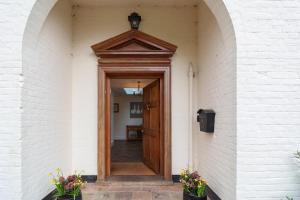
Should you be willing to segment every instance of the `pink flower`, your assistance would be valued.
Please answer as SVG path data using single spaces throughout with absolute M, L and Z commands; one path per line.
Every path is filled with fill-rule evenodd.
M 65 190 L 70 190 L 74 188 L 74 182 L 70 182 L 64 186 Z
M 192 179 L 196 179 L 200 177 L 197 171 L 194 172 L 190 174 L 192 175 L 190 175 Z
M 76 177 L 75 175 L 71 175 L 73 176 L 68 176 L 67 178 L 68 182 L 72 182 L 75 181 Z

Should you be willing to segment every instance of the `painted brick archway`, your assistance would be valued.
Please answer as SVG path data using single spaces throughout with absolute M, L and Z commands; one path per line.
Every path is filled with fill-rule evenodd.
M 298 168 L 294 166 L 292 155 L 299 144 L 299 93 L 298 89 L 299 81 L 297 77 L 299 73 L 299 36 L 299 15 L 300 1 L 273 1 L 266 0 L 254 1 L 226 0 L 222 1 L 214 0 L 205 0 L 206 3 L 215 16 L 225 39 L 235 32 L 237 38 L 236 61 L 237 68 L 235 72 L 236 92 L 236 112 L 238 121 L 236 125 L 237 136 L 235 146 L 237 167 L 236 171 L 237 177 L 237 199 L 255 198 L 259 199 L 282 198 L 286 195 L 290 194 L 296 198 L 300 197 L 298 185 L 299 181 L 294 178 Z M 0 141 L 1 147 L 0 156 L 6 163 L 0 163 L 1 170 L 0 177 L 0 193 L 7 199 L 20 199 L 25 190 L 22 184 L 22 177 L 29 174 L 22 174 L 22 138 L 23 133 L 21 129 L 22 103 L 21 91 L 23 82 L 22 69 L 23 65 L 22 60 L 22 45 L 24 51 L 28 45 L 35 44 L 34 37 L 25 37 L 28 33 L 37 36 L 43 23 L 56 0 L 12 0 L 1 2 L 0 7 L 4 12 L 0 12 L 1 20 L 0 24 L 1 34 L 1 80 L 0 97 L 1 101 L 0 108 L 5 114 L 0 115 L 1 130 Z M 266 188 L 272 188 L 272 190 L 262 190 L 262 182 Z M 234 32 L 231 24 L 231 19 L 234 25 Z M 284 147 L 278 150 L 278 146 Z M 273 106 L 271 111 L 269 105 Z M 226 181 L 225 185 L 230 185 Z
M 24 34 L 23 45 L 23 55 L 26 55 L 30 54 L 30 51 L 34 51 L 39 33 L 43 25 L 43 23 L 47 16 L 47 14 L 55 4 L 55 1 L 37 1 L 35 5 L 32 10 L 32 12 L 27 23 L 27 26 Z M 209 1 L 210 4 L 206 4 L 211 6 L 215 12 L 221 12 L 216 14 L 216 18 L 220 20 L 218 20 L 219 25 L 224 32 L 227 32 L 227 35 L 232 35 L 234 29 L 230 29 L 231 21 L 226 9 L 225 10 L 225 5 L 220 1 L 215 1 L 215 3 L 210 3 L 213 1 Z M 31 68 L 30 67 L 30 61 L 25 59 L 28 59 L 28 57 L 23 57 L 23 67 Z M 229 42 L 228 42 L 228 46 L 232 45 L 231 47 L 236 45 Z M 229 20 L 225 21 L 225 20 L 228 16 Z M 222 28 L 223 25 L 226 28 Z M 227 40 L 225 41 L 230 41 L 231 40 Z M 233 36 L 233 40 L 234 42 L 234 38 Z M 219 11 L 221 10 L 222 12 Z M 226 16 L 225 18 L 224 15 Z

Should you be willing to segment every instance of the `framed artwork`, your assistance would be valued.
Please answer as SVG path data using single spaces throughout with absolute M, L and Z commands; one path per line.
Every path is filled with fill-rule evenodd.
M 143 102 L 130 102 L 130 118 L 143 118 L 143 110 L 144 112 Z
M 119 111 L 119 104 L 118 103 L 114 103 L 113 105 L 113 109 L 114 113 L 118 113 Z

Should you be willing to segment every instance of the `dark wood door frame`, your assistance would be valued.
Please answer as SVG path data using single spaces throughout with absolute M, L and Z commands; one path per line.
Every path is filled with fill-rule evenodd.
M 160 79 L 160 87 L 162 108 L 161 109 L 161 120 L 160 127 L 161 133 L 160 146 L 162 150 L 160 156 L 160 175 L 164 177 L 165 180 L 171 180 L 172 176 L 171 171 L 171 106 L 170 67 L 166 66 L 167 67 L 157 67 L 153 68 L 145 67 L 135 67 L 130 69 L 127 67 L 122 69 L 114 67 L 99 67 L 99 88 L 98 117 L 99 121 L 98 132 L 98 176 L 99 180 L 103 180 L 109 176 L 110 176 L 110 163 L 111 165 L 110 157 L 110 140 L 111 142 L 110 133 L 110 78 L 143 78 Z
M 99 57 L 98 62 L 98 157 L 98 180 L 103 180 L 110 175 L 110 78 L 118 78 L 122 77 L 131 78 L 156 78 L 160 79 L 160 88 L 162 93 L 160 101 L 162 102 L 161 111 L 161 119 L 163 120 L 160 127 L 161 131 L 161 135 L 160 146 L 162 150 L 160 166 L 161 170 L 161 174 L 165 180 L 171 180 L 172 176 L 171 171 L 171 59 L 177 48 L 176 46 L 165 41 L 159 39 L 137 30 L 131 30 L 91 46 L 97 57 Z

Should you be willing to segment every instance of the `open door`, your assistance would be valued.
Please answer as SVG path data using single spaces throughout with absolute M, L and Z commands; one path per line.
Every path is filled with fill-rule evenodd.
M 153 170 L 156 174 L 160 174 L 160 84 L 159 80 L 157 80 L 145 87 L 143 91 L 144 95 L 144 112 L 143 121 L 144 119 L 143 126 L 143 160 L 146 165 Z
M 147 96 L 144 100 L 149 103 L 149 107 L 144 116 L 145 122 L 144 130 L 145 134 L 144 141 L 144 153 L 143 158 L 146 164 L 158 174 L 162 175 L 165 180 L 172 180 L 171 153 L 171 66 L 171 59 L 176 51 L 177 46 L 147 34 L 135 29 L 128 31 L 93 45 L 92 48 L 95 54 L 98 58 L 97 66 L 98 66 L 98 154 L 98 179 L 103 180 L 108 177 L 110 168 L 109 164 L 110 160 L 108 159 L 110 152 L 106 148 L 110 148 L 109 135 L 109 124 L 106 123 L 110 116 L 105 113 L 109 110 L 109 103 L 106 95 L 108 94 L 106 86 L 106 78 L 137 78 L 137 74 L 142 78 L 160 79 L 160 82 L 154 82 L 151 86 L 147 87 L 145 92 Z

